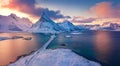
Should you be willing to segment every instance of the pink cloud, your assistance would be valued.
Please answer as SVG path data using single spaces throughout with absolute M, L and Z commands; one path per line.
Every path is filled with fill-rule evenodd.
M 2 5 L 3 8 L 8 8 L 12 10 L 16 10 L 16 11 L 24 13 L 30 15 L 32 17 L 38 17 L 36 18 L 40 17 L 40 16 L 43 12 L 47 13 L 47 15 L 51 18 L 55 19 L 66 18 L 70 18 L 70 16 L 63 16 L 65 15 L 61 14 L 61 11 L 57 10 L 51 10 L 48 8 L 42 8 L 44 7 L 37 8 L 35 7 L 36 1 L 34 0 L 9 0 L 9 3 L 5 4 L 7 5 Z M 5 1 L 1 2 L 4 3 L 4 2 Z M 7 2 L 6 0 L 5 2 Z M 1 4 L 1 3 L 0 2 L 0 4 Z
M 97 19 L 95 18 L 90 18 L 78 17 L 74 17 L 69 21 L 76 23 L 91 23 L 95 20 Z
M 94 6 L 90 8 L 90 12 L 91 12 L 98 17 L 107 18 L 105 17 L 110 18 L 108 17 L 113 18 L 119 18 L 120 16 L 120 4 L 115 5 L 117 6 L 112 6 L 114 5 L 110 2 L 100 2 L 102 3 L 98 3 Z

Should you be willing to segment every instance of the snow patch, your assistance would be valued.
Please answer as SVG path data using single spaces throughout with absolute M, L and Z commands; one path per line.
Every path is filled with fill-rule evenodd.
M 71 35 L 67 35 L 64 37 L 68 38 L 73 37 Z
M 82 33 L 77 31 L 74 31 L 70 34 L 77 34 L 75 35 L 79 34 L 83 34 Z

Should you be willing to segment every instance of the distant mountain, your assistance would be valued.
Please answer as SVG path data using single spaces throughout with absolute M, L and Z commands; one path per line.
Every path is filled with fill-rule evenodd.
M 120 25 L 116 23 L 105 22 L 107 23 L 103 23 L 101 27 L 103 30 L 115 30 L 120 28 Z
M 30 23 L 30 20 L 26 18 L 22 18 L 18 17 L 14 14 L 12 14 L 8 16 L 4 16 L 0 15 L 0 32 L 9 32 L 22 31 L 26 32 L 39 33 L 52 33 L 67 32 L 75 31 L 90 30 L 101 30 L 116 31 L 120 31 L 120 24 L 116 23 L 115 24 L 115 22 L 120 22 L 117 20 L 119 19 L 112 19 L 111 18 L 110 23 L 109 21 L 104 23 L 101 25 L 82 25 L 76 26 L 74 25 L 70 22 L 66 20 L 65 21 L 60 23 L 56 23 L 52 20 L 44 13 L 40 16 L 42 17 L 34 24 L 33 25 L 31 21 Z M 102 20 L 105 21 L 109 19 L 107 19 Z M 113 24 L 113 22 L 111 22 L 111 21 L 112 21 L 116 21 L 114 22 Z M 99 19 L 98 21 L 100 21 Z
M 4 16 L 0 15 L 0 32 L 7 32 L 20 31 L 25 31 L 29 29 L 32 25 L 32 23 L 26 18 L 22 18 L 18 17 L 14 14 L 12 14 L 8 16 Z
M 106 22 L 101 25 L 83 25 L 90 30 L 100 30 L 113 31 L 120 31 L 120 24 L 116 23 Z
M 51 20 L 44 12 L 41 16 L 40 20 L 38 21 L 34 24 L 32 26 L 28 31 L 28 32 L 39 33 L 58 33 L 62 31 L 63 29 L 57 24 L 52 20 Z
M 70 22 L 66 20 L 64 22 L 60 23 L 57 24 L 66 31 L 68 32 L 78 30 L 78 27 L 77 27 Z
M 102 30 L 101 26 L 99 25 L 91 25 L 89 28 L 89 30 Z

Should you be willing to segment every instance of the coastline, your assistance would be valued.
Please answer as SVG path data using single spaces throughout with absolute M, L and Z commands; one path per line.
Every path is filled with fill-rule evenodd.
M 36 51 L 26 55 L 22 56 L 15 62 L 8 65 L 9 66 L 22 66 L 20 65 L 25 66 L 40 66 L 38 65 L 47 66 L 57 66 L 55 65 L 59 66 L 63 65 L 61 66 L 70 66 L 75 65 L 75 66 L 79 65 L 92 66 L 102 66 L 98 63 L 93 61 L 88 60 L 85 58 L 81 56 L 80 56 L 73 52 L 69 49 L 53 49 L 55 50 L 50 49 L 46 49 L 49 44 L 54 40 L 56 36 L 54 35 L 52 35 L 50 39 L 45 43 L 43 47 Z M 54 61 L 56 63 L 52 64 L 54 63 L 50 63 Z

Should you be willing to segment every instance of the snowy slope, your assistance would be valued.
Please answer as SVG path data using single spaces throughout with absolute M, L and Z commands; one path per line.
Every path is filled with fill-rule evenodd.
M 88 60 L 81 56 L 80 56 L 68 49 L 57 49 L 53 50 L 49 49 L 50 50 L 45 50 L 33 53 L 34 54 L 24 57 L 20 58 L 18 61 L 7 66 L 101 66 L 99 63 Z
M 90 30 L 88 28 L 83 25 L 77 25 L 76 27 L 80 30 Z
M 70 22 L 66 20 L 64 22 L 60 23 L 57 24 L 61 27 L 66 31 L 68 31 L 68 32 L 77 30 L 78 28 L 75 26 Z
M 28 32 L 39 33 L 57 33 L 61 31 L 61 27 L 53 21 L 52 21 L 44 12 L 41 16 L 40 20 L 33 25 L 28 31 Z
M 0 32 L 4 32 L 15 31 L 25 31 L 29 29 L 32 25 L 32 23 L 26 18 L 20 18 L 15 15 L 16 14 L 12 14 L 8 16 L 4 16 L 0 15 Z

